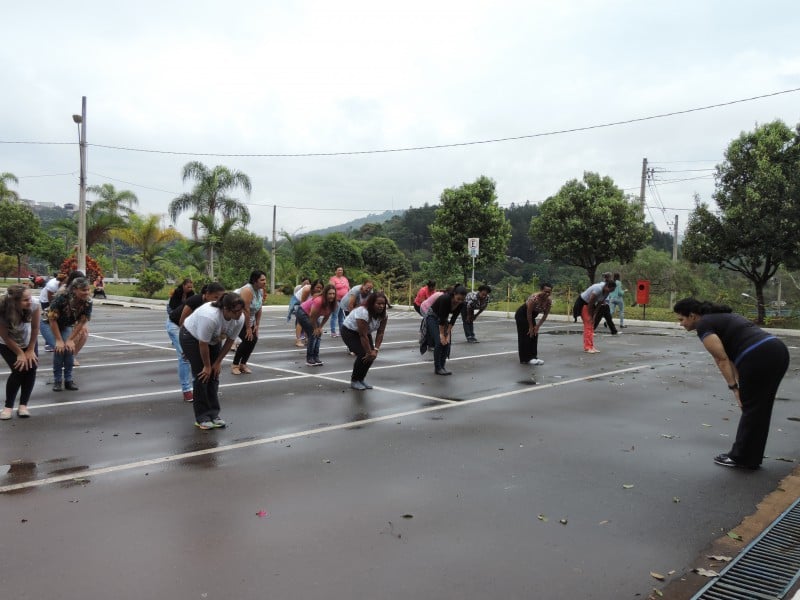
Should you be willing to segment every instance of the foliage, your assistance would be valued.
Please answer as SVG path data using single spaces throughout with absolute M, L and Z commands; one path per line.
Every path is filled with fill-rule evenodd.
M 250 274 L 253 270 L 258 269 L 268 272 L 270 261 L 269 255 L 264 245 L 264 238 L 242 229 L 234 229 L 225 238 L 220 249 L 220 267 L 219 280 L 230 289 L 234 289 L 240 287 L 247 282 Z
M 154 294 L 163 288 L 167 281 L 161 272 L 151 269 L 144 269 L 140 275 L 139 280 L 136 286 L 137 290 L 142 293 L 148 298 L 152 298 Z
M 597 265 L 610 260 L 630 261 L 647 240 L 648 230 L 644 223 L 640 206 L 625 199 L 622 189 L 616 186 L 610 177 L 600 177 L 598 173 L 585 172 L 582 181 L 574 179 L 566 183 L 555 196 L 549 198 L 540 206 L 540 215 L 532 220 L 529 232 L 535 243 L 552 256 L 568 264 L 584 268 L 591 284 L 595 281 Z
M 14 202 L 0 202 L 0 251 L 17 257 L 18 274 L 21 267 L 22 257 L 28 254 L 35 244 L 40 232 L 39 220 L 28 207 Z
M 19 194 L 15 191 L 8 188 L 8 184 L 11 183 L 18 184 L 18 178 L 12 173 L 8 172 L 0 173 L 0 202 L 15 202 L 19 200 Z
M 495 182 L 484 175 L 472 183 L 466 183 L 459 187 L 445 189 L 440 198 L 440 205 L 436 212 L 434 223 L 429 226 L 433 244 L 433 253 L 438 264 L 451 264 L 458 270 L 460 281 L 465 282 L 469 279 L 473 262 L 468 252 L 467 245 L 468 238 L 480 238 L 480 252 L 475 261 L 475 265 L 487 267 L 504 260 L 508 243 L 511 236 L 511 228 L 498 204 L 495 189 Z
M 333 233 L 323 237 L 313 235 L 313 250 L 315 257 L 314 269 L 318 277 L 324 278 L 325 282 L 333 274 L 338 266 L 342 266 L 348 275 L 352 275 L 351 271 L 361 270 L 364 266 L 359 245 L 340 233 Z
M 753 132 L 744 132 L 727 147 L 724 163 L 717 165 L 715 200 L 721 214 L 714 214 L 707 204 L 699 202 L 690 217 L 683 245 L 683 255 L 694 263 L 710 262 L 722 269 L 738 272 L 754 284 L 758 305 L 757 323 L 763 323 L 765 316 L 763 288 L 782 264 L 793 265 L 800 261 L 800 185 L 800 125 L 795 133 L 780 120 L 757 127 Z
M 4 253 L 0 253 L 0 275 L 5 278 L 9 277 L 13 273 L 16 271 L 18 265 L 17 258 L 8 254 Z
M 395 277 L 406 278 L 411 275 L 411 270 L 409 262 L 394 242 L 390 239 L 382 237 L 375 237 L 366 243 L 360 252 L 363 259 L 364 268 L 367 272 L 393 274 Z
M 126 228 L 113 231 L 117 238 L 136 250 L 142 262 L 142 268 L 146 270 L 152 267 L 161 257 L 162 252 L 174 241 L 182 239 L 182 235 L 173 228 L 162 228 L 160 224 L 160 216 L 152 214 L 144 217 L 134 213 L 129 216 Z
M 503 211 L 511 227 L 511 237 L 508 245 L 507 254 L 510 259 L 522 264 L 528 264 L 534 262 L 541 261 L 544 257 L 542 252 L 534 247 L 529 232 L 532 219 L 538 215 L 540 211 L 539 206 L 527 202 L 523 205 L 512 205 Z
M 70 247 L 65 247 L 65 243 L 63 239 L 53 234 L 40 231 L 30 249 L 29 255 L 46 263 L 48 273 L 57 268 L 62 262 Z
M 88 255 L 86 257 L 86 269 L 85 274 L 88 280 L 92 282 L 98 277 L 103 275 L 103 272 L 95 259 Z M 75 253 L 67 257 L 60 265 L 59 270 L 62 273 L 68 274 L 74 271 L 78 270 L 78 262 Z

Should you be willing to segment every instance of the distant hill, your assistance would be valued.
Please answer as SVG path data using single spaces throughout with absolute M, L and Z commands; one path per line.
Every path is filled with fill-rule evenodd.
M 309 234 L 322 235 L 322 236 L 333 233 L 340 232 L 344 233 L 350 230 L 355 230 L 360 229 L 363 225 L 371 223 L 383 223 L 395 216 L 401 216 L 405 214 L 406 210 L 387 210 L 382 213 L 376 214 L 370 214 L 364 217 L 351 221 L 324 229 L 320 229 L 309 232 Z

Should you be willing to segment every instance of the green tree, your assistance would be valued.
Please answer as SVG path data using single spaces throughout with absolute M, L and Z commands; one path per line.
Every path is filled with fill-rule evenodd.
M 139 280 L 136 286 L 138 290 L 146 295 L 146 297 L 151 298 L 157 292 L 163 288 L 167 281 L 161 272 L 151 269 L 145 268 L 139 276 Z
M 316 261 L 317 275 L 327 282 L 328 278 L 334 274 L 336 267 L 342 266 L 346 272 L 353 270 L 359 270 L 363 268 L 363 262 L 359 245 L 341 233 L 332 233 L 325 236 L 316 236 L 311 238 L 317 260 Z
M 48 267 L 49 272 L 58 267 L 69 253 L 70 246 L 66 246 L 63 238 L 50 232 L 50 234 L 41 230 L 30 250 L 30 255 L 46 263 Z
M 27 255 L 34 246 L 40 233 L 40 227 L 38 218 L 28 207 L 18 203 L 10 202 L 0 202 L 0 251 L 17 257 L 18 280 L 20 274 L 22 257 Z
M 695 263 L 709 262 L 742 275 L 753 283 L 757 300 L 757 323 L 763 323 L 765 318 L 764 287 L 782 264 L 795 265 L 800 259 L 800 163 L 800 125 L 794 132 L 779 119 L 743 133 L 728 146 L 723 163 L 717 166 L 714 199 L 721 212 L 717 215 L 704 203 L 699 203 L 690 217 L 682 247 L 684 257 Z
M 13 173 L 5 172 L 0 174 L 0 202 L 5 201 L 11 201 L 15 202 L 19 200 L 19 196 L 17 192 L 8 188 L 8 183 L 18 184 L 18 179 Z
M 218 165 L 212 170 L 200 162 L 194 161 L 183 166 L 183 181 L 195 180 L 196 184 L 191 192 L 183 194 L 171 201 L 168 210 L 173 225 L 181 213 L 188 211 L 192 211 L 192 235 L 194 240 L 199 240 L 199 230 L 201 226 L 209 225 L 213 228 L 217 227 L 217 218 L 228 219 L 236 219 L 245 226 L 250 222 L 250 212 L 244 204 L 228 195 L 233 189 L 242 188 L 249 197 L 252 188 L 249 177 L 242 172 Z M 213 280 L 214 256 L 214 243 L 207 244 L 208 260 L 208 274 Z M 202 221 L 203 216 L 211 217 L 210 221 Z
M 220 281 L 231 289 L 239 288 L 248 281 L 250 273 L 255 269 L 269 271 L 270 258 L 265 246 L 264 238 L 243 229 L 234 229 L 225 237 L 219 250 L 220 262 Z
M 151 268 L 160 258 L 165 249 L 174 241 L 182 238 L 181 234 L 171 227 L 166 229 L 160 227 L 160 217 L 153 214 L 143 217 L 134 213 L 130 215 L 126 229 L 115 230 L 115 235 L 122 241 L 137 251 L 142 263 L 143 270 Z
M 430 226 L 430 232 L 433 243 L 434 262 L 449 263 L 456 267 L 464 283 L 469 279 L 473 263 L 467 248 L 467 238 L 480 238 L 480 252 L 475 262 L 477 266 L 487 268 L 504 260 L 511 235 L 511 228 L 497 202 L 494 181 L 487 177 L 482 176 L 472 183 L 466 183 L 459 187 L 445 189 L 440 198 L 440 207 L 436 210 L 434 222 Z
M 0 274 L 3 278 L 7 278 L 17 267 L 17 261 L 16 257 L 4 253 L 0 253 Z
M 566 183 L 555 196 L 550 197 L 541 204 L 539 216 L 533 218 L 530 227 L 530 235 L 536 245 L 564 263 L 582 268 L 586 271 L 590 283 L 595 282 L 597 268 L 601 263 L 616 260 L 628 263 L 648 239 L 648 231 L 640 206 L 626 199 L 621 189 L 617 187 L 610 177 L 600 177 L 598 173 L 585 172 L 582 181 L 574 179 Z
M 382 273 L 386 275 L 391 275 L 394 279 L 410 277 L 411 272 L 410 263 L 392 240 L 384 237 L 374 237 L 364 245 L 361 252 L 364 268 L 368 272 L 374 274 Z
M 292 266 L 286 271 L 293 279 L 295 284 L 299 283 L 301 277 L 314 277 L 314 273 L 310 270 L 315 254 L 315 247 L 312 241 L 312 236 L 300 236 L 296 234 L 290 234 L 283 230 L 279 233 L 283 238 L 277 249 L 277 253 L 284 263 Z
M 112 184 L 106 183 L 100 186 L 88 186 L 87 191 L 98 196 L 99 199 L 92 206 L 93 209 L 98 208 L 104 212 L 109 214 L 113 217 L 120 217 L 124 222 L 131 215 L 133 206 L 138 205 L 138 198 L 134 193 L 128 190 L 123 190 L 117 191 Z M 114 279 L 118 278 L 117 261 L 117 250 L 115 237 L 111 235 L 110 243 L 111 243 L 112 267 L 112 271 Z M 115 227 L 119 228 L 121 224 Z

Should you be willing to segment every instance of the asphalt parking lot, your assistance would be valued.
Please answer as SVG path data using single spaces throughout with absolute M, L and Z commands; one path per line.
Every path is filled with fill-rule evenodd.
M 688 571 L 713 541 L 735 529 L 794 470 L 800 457 L 800 395 L 798 338 L 786 338 L 793 360 L 778 396 L 763 468 L 750 473 L 715 466 L 712 457 L 729 449 L 738 419 L 737 409 L 711 359 L 693 334 L 650 326 L 629 326 L 620 337 L 600 334 L 598 356 L 582 353 L 578 324 L 552 319 L 540 341 L 541 367 L 518 364 L 514 321 L 498 314 L 481 316 L 475 326 L 481 344 L 465 344 L 459 321 L 447 378 L 434 375 L 431 354 L 419 357 L 416 313 L 392 311 L 382 351 L 368 378 L 375 389 L 361 392 L 348 388 L 352 361 L 340 339 L 324 338 L 321 353 L 323 368 L 308 368 L 281 309 L 266 312 L 250 375 L 234 376 L 225 368 L 221 379 L 222 415 L 229 427 L 211 432 L 194 429 L 192 407 L 181 400 L 174 352 L 165 331 L 163 311 L 98 305 L 75 377 L 81 391 L 54 393 L 48 387 L 50 355 L 44 354 L 29 418 L 0 422 L 0 518 L 4 558 L 0 566 L 0 589 L 4 598 L 341 599 L 364 598 L 643 598 L 671 581 L 705 582 Z

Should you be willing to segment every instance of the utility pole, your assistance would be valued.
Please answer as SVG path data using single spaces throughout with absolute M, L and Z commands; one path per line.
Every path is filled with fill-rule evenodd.
M 86 275 L 86 257 L 87 253 L 86 242 L 86 166 L 87 159 L 86 154 L 86 146 L 87 97 L 82 96 L 82 111 L 80 115 L 72 115 L 73 121 L 78 125 L 80 160 L 79 206 L 78 229 L 78 246 L 76 254 L 77 264 L 77 268 Z
M 272 237 L 271 258 L 270 281 L 271 294 L 275 295 L 275 278 L 276 256 L 276 205 L 273 205 L 273 220 Z
M 640 202 L 643 213 L 645 213 L 646 206 L 645 205 L 645 194 L 647 174 L 648 160 L 645 156 L 642 163 L 641 183 L 640 194 Z
M 678 215 L 675 215 L 674 223 L 673 240 L 673 249 L 672 260 L 674 264 L 678 262 Z M 670 309 L 675 303 L 675 291 L 673 290 L 670 294 Z

